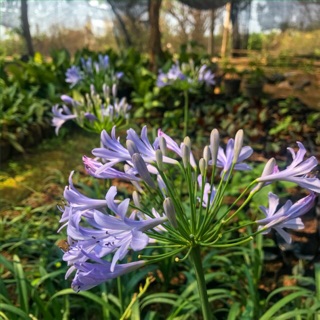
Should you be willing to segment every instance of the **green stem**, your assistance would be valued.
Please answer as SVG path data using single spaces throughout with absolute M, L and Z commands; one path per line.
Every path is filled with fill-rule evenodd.
M 200 247 L 198 246 L 194 246 L 196 247 L 193 247 L 189 256 L 193 264 L 195 271 L 197 282 L 200 301 L 202 307 L 203 319 L 206 320 L 211 320 L 212 318 L 212 313 L 210 309 L 208 298 L 207 291 L 202 263 L 200 253 Z
M 123 309 L 124 304 L 122 292 L 122 288 L 121 277 L 117 277 L 117 284 L 118 294 L 120 305 L 120 314 L 122 314 L 124 310 Z
M 184 90 L 184 101 L 185 99 L 184 108 L 184 124 L 183 137 L 186 137 L 187 135 L 188 124 L 189 112 L 189 105 L 188 90 Z

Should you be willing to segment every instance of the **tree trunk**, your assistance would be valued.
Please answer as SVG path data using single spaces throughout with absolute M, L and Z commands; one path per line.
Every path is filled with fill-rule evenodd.
M 231 9 L 231 2 L 228 2 L 226 5 L 226 14 L 224 22 L 224 26 L 222 42 L 221 49 L 221 56 L 222 58 L 226 57 L 227 50 L 228 46 L 230 29 L 230 25 Z
M 118 12 L 116 8 L 113 3 L 113 1 L 109 1 L 107 0 L 107 2 L 111 7 L 111 9 L 116 17 L 121 29 L 125 39 L 125 43 L 127 47 L 130 46 L 132 46 L 132 42 L 129 34 L 125 25 L 125 23 L 122 18 L 120 14 Z
M 162 1 L 163 0 L 149 0 L 149 11 L 150 33 L 150 50 L 149 48 L 150 56 L 150 69 L 153 71 L 157 71 L 158 62 L 159 58 L 161 58 L 163 54 L 161 46 L 161 35 L 159 23 L 160 15 L 160 9 Z
M 231 12 L 232 32 L 232 56 L 238 56 L 239 54 L 239 50 L 242 49 L 241 44 L 241 38 L 239 30 L 239 14 L 240 8 L 239 3 L 232 2 L 231 7 Z
M 28 17 L 28 5 L 27 0 L 21 0 L 21 14 L 22 32 L 23 36 L 26 42 L 27 49 L 28 53 L 28 56 L 34 56 L 34 50 L 33 46 L 32 41 L 29 24 Z

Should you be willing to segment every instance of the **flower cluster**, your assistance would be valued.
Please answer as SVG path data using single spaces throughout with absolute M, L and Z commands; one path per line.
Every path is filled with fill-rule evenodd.
M 115 125 L 121 126 L 120 125 L 129 118 L 129 112 L 131 107 L 127 102 L 125 96 L 120 100 L 117 96 L 117 86 L 114 84 L 111 89 L 104 84 L 103 87 L 103 95 L 102 97 L 96 92 L 95 87 L 91 84 L 90 93 L 76 100 L 66 95 L 62 95 L 61 99 L 63 103 L 62 105 L 57 104 L 52 107 L 52 113 L 53 115 L 52 124 L 55 128 L 56 135 L 59 131 L 59 130 L 64 123 L 69 120 L 73 120 L 82 128 L 89 131 L 100 133 L 102 129 L 110 130 Z
M 180 66 L 179 62 L 174 63 L 171 67 L 166 74 L 160 69 L 157 80 L 156 85 L 160 88 L 167 86 L 194 86 L 196 87 L 203 84 L 208 87 L 211 87 L 215 85 L 215 76 L 209 68 L 205 64 L 198 68 L 194 67 L 193 63 L 187 64 L 183 64 Z
M 251 241 L 254 235 L 275 229 L 287 242 L 292 241 L 286 228 L 299 229 L 303 227 L 301 216 L 310 210 L 314 204 L 315 194 L 320 192 L 320 180 L 307 174 L 319 163 L 314 156 L 305 159 L 306 151 L 302 143 L 298 142 L 298 151 L 288 148 L 292 155 L 293 162 L 281 171 L 273 158 L 268 161 L 260 177 L 255 178 L 226 210 L 224 197 L 231 182 L 235 170 L 251 170 L 245 162 L 253 152 L 252 147 L 243 145 L 243 131 L 239 130 L 234 139 L 230 139 L 224 149 L 220 144 L 219 132 L 215 129 L 211 131 L 210 140 L 202 152 L 202 158 L 197 160 L 193 153 L 190 139 L 187 137 L 179 144 L 162 130 L 158 130 L 157 136 L 153 142 L 149 140 L 146 126 L 142 130 L 140 136 L 132 129 L 128 129 L 125 143 L 121 143 L 114 126 L 110 134 L 105 131 L 101 132 L 101 147 L 91 150 L 95 158 L 83 157 L 85 168 L 91 176 L 101 179 L 118 179 L 125 180 L 136 188 L 131 199 L 117 196 L 117 186 L 112 186 L 107 190 L 105 199 L 91 199 L 80 193 L 74 186 L 71 175 L 64 193 L 67 205 L 62 209 L 61 228 L 67 228 L 69 249 L 65 251 L 63 258 L 70 266 L 67 276 L 76 271 L 72 286 L 76 291 L 88 289 L 110 279 L 134 270 L 146 264 L 173 256 L 178 261 L 181 254 L 188 255 L 194 247 L 231 247 Z M 232 238 L 230 234 L 243 228 L 244 224 L 235 219 L 257 193 L 267 185 L 279 180 L 292 182 L 309 190 L 309 194 L 295 203 L 289 200 L 278 209 L 279 197 L 270 191 L 268 207 L 261 206 L 261 210 L 265 217 L 254 221 L 248 216 L 246 223 L 254 231 L 242 232 Z M 122 263 L 129 251 L 142 251 L 149 243 L 172 249 L 162 254 L 145 256 L 141 253 L 138 261 L 132 261 L 129 257 Z
M 66 82 L 69 83 L 71 88 L 82 86 L 84 88 L 88 88 L 92 84 L 97 88 L 101 88 L 103 84 L 107 84 L 107 86 L 111 86 L 114 84 L 118 84 L 119 79 L 123 78 L 123 72 L 116 72 L 110 61 L 109 55 L 99 55 L 97 61 L 93 61 L 91 57 L 87 59 L 83 58 L 80 59 L 81 65 L 80 67 L 74 65 L 67 69 L 66 74 Z

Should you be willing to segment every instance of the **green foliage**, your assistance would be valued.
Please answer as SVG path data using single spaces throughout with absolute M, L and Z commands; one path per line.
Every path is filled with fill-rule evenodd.
M 37 88 L 35 87 L 29 90 L 22 90 L 17 82 L 10 85 L 2 81 L 0 84 L 1 88 L 0 103 L 0 140 L 9 142 L 17 151 L 22 152 L 24 151 L 23 146 L 23 142 L 27 137 L 30 132 L 31 125 L 34 124 L 43 125 L 45 117 L 48 117 L 48 101 L 36 97 Z
M 263 49 L 264 35 L 261 33 L 252 33 L 249 35 L 248 44 L 248 50 L 256 50 L 260 51 Z

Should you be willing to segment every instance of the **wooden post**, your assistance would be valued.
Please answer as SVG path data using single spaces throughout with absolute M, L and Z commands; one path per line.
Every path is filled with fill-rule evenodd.
M 223 36 L 222 40 L 221 51 L 221 56 L 223 59 L 226 55 L 228 44 L 229 37 L 230 31 L 230 26 L 231 8 L 231 2 L 228 2 L 226 5 L 226 14 L 224 22 Z

